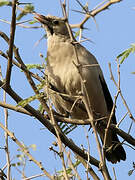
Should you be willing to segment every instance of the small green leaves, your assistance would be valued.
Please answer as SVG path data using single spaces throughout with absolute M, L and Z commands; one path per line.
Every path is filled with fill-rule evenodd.
M 29 147 L 33 149 L 33 151 L 36 151 L 36 144 L 31 144 Z
M 35 20 L 31 20 L 33 21 L 29 21 L 29 24 L 34 24 L 38 21 Z
M 73 176 L 72 172 L 72 168 L 68 167 L 66 170 L 67 175 L 71 175 L 70 174 Z M 77 161 L 73 164 L 74 168 L 77 168 L 81 162 L 79 160 L 75 160 Z M 64 172 L 63 171 L 62 169 L 61 171 L 57 171 L 58 175 L 58 178 L 63 179 L 60 177 L 62 177 Z
M 129 48 L 117 56 L 118 60 L 120 57 L 120 63 L 121 65 L 124 61 L 130 54 L 135 52 L 135 44 L 131 44 L 131 48 Z
M 10 1 L 0 0 L 0 6 L 9 5 L 12 3 Z
M 26 166 L 26 162 L 28 159 L 28 158 L 25 153 L 24 153 L 22 149 L 18 148 L 20 149 L 17 149 L 18 153 L 16 156 L 17 162 L 11 164 L 11 166 L 16 167 L 24 166 L 25 167 Z M 36 151 L 36 144 L 32 144 L 28 146 L 27 146 L 23 143 L 22 143 L 25 149 L 25 150 L 29 151 L 31 149 L 35 151 Z
M 38 111 L 42 114 L 44 111 L 44 109 L 42 105 L 41 106 L 41 102 L 38 107 Z
M 128 175 L 131 176 L 134 170 L 132 169 L 133 170 L 129 170 Z
M 77 38 L 80 34 L 80 30 L 78 30 L 77 32 L 76 30 L 74 37 Z
M 18 15 L 16 19 L 19 21 L 20 19 L 29 13 L 32 13 L 34 10 L 34 6 L 30 4 L 27 4 L 24 8 L 22 12 Z
M 25 64 L 28 70 L 33 69 L 44 69 L 43 65 L 39 64 Z
M 129 170 L 128 174 L 130 177 L 135 170 L 135 163 L 133 161 L 133 169 Z
M 39 84 L 37 85 L 37 89 L 40 90 L 44 88 L 46 83 L 46 81 L 44 80 Z M 45 96 L 45 95 L 44 94 L 44 96 Z
M 42 93 L 32 96 L 30 96 L 30 97 L 23 100 L 18 103 L 17 106 L 25 107 L 27 104 L 35 100 L 36 99 L 40 98 L 38 97 L 43 97 L 44 95 L 44 93 L 40 92 Z

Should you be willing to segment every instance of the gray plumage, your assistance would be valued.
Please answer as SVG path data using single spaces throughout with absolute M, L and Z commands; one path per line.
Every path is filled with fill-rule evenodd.
M 65 23 L 64 19 L 52 16 L 45 16 L 36 14 L 35 18 L 42 24 L 47 34 L 47 65 L 46 74 L 52 90 L 49 90 L 49 94 L 56 109 L 59 113 L 65 116 L 69 116 L 73 118 L 80 119 L 84 119 L 88 118 L 87 112 L 84 105 L 82 101 L 79 97 L 80 92 L 83 90 L 80 75 L 75 65 L 77 63 L 76 56 L 73 45 L 71 42 L 71 40 L 68 29 Z M 76 42 L 75 46 L 79 61 L 81 65 L 81 74 L 83 78 L 86 82 L 85 83 L 86 88 L 91 107 L 92 112 L 91 116 L 95 119 L 104 118 L 104 121 L 108 121 L 109 116 L 113 106 L 113 102 L 105 81 L 103 75 L 102 71 L 95 57 L 81 45 Z M 105 154 L 108 161 L 115 163 L 126 159 L 126 154 L 118 139 L 117 135 L 111 130 L 109 130 L 107 138 L 106 145 L 107 149 Z M 99 122 L 96 123 L 96 129 L 99 134 L 102 141 L 104 141 L 104 131 L 105 127 Z M 112 123 L 116 124 L 115 113 L 112 118 Z

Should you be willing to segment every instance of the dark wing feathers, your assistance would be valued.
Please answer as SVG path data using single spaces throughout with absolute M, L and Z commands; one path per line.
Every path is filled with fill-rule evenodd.
M 106 152 L 106 158 L 113 163 L 116 163 L 117 161 L 119 162 L 120 160 L 124 160 L 126 159 L 126 155 L 125 151 L 120 142 L 118 138 L 116 133 L 112 131 L 112 140 L 113 146 L 111 151 Z M 110 114 L 113 106 L 113 102 L 110 94 L 106 83 L 103 77 L 99 75 L 99 77 L 101 84 L 104 95 L 106 102 L 109 113 L 110 111 Z M 115 111 L 112 117 L 112 121 L 114 125 L 115 124 L 118 122 L 116 122 Z
M 99 77 L 101 84 L 102 88 L 106 103 L 108 111 L 111 113 L 113 107 L 113 103 L 112 98 L 109 91 L 106 83 L 102 75 L 99 75 Z M 113 124 L 116 124 L 116 121 L 115 112 L 112 117 L 112 120 Z

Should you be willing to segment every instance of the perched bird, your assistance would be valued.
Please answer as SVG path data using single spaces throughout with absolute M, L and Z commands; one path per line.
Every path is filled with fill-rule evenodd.
M 88 97 L 91 110 L 91 117 L 96 120 L 100 118 L 107 123 L 113 106 L 113 102 L 107 86 L 101 69 L 95 57 L 84 47 L 80 44 L 74 39 L 74 45 L 71 41 L 71 39 L 68 26 L 65 22 L 64 18 L 60 18 L 53 16 L 45 16 L 35 13 L 35 19 L 41 23 L 47 34 L 47 66 L 45 74 L 47 75 L 48 81 L 51 86 L 52 91 L 50 91 L 49 95 L 58 113 L 62 115 L 68 116 L 72 118 L 79 119 L 84 119 L 88 118 L 88 114 L 86 110 L 85 106 L 81 98 L 79 98 L 82 93 Z M 105 155 L 108 161 L 115 163 L 126 159 L 126 155 L 125 151 L 120 142 L 115 132 L 109 129 L 108 134 L 106 141 L 106 150 Z M 105 126 L 101 126 L 100 120 L 95 123 L 97 132 L 100 136 L 102 142 L 104 142 Z M 116 124 L 115 112 L 112 117 L 111 123 Z M 84 84 L 81 82 L 83 78 Z M 80 65 L 77 66 L 78 61 Z M 85 86 L 85 91 L 83 90 Z

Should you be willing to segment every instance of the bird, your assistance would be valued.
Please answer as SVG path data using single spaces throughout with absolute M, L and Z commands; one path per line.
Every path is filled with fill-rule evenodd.
M 46 32 L 47 38 L 47 68 L 46 66 L 45 74 L 48 80 L 50 87 L 48 91 L 51 99 L 57 112 L 63 116 L 68 117 L 75 119 L 84 119 L 84 120 L 89 118 L 82 96 L 87 96 L 91 111 L 90 112 L 90 116 L 94 119 L 100 119 L 107 123 L 113 106 L 113 101 L 106 83 L 104 77 L 103 73 L 100 67 L 98 62 L 93 54 L 92 54 L 74 38 L 73 41 L 71 37 L 71 32 L 69 29 L 70 25 L 68 26 L 65 19 L 66 18 L 49 15 L 42 15 L 34 12 L 34 17 L 42 26 Z M 123 147 L 118 138 L 117 134 L 111 129 L 109 129 L 108 134 L 106 140 L 105 156 L 107 160 L 114 164 L 121 160 L 126 161 L 126 153 Z M 106 127 L 101 124 L 100 120 L 95 122 L 96 130 L 99 135 L 102 142 L 104 142 L 105 130 Z M 116 124 L 116 117 L 114 112 L 112 116 L 111 123 Z

